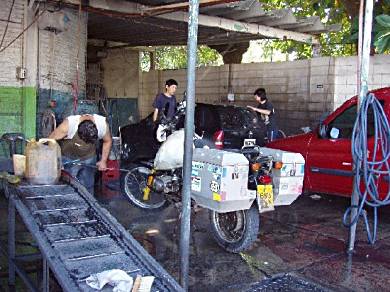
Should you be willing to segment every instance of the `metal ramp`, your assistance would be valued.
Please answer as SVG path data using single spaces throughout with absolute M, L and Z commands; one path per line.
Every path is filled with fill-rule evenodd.
M 111 269 L 120 269 L 125 271 L 134 278 L 138 274 L 144 276 L 156 276 L 151 291 L 183 291 L 179 285 L 105 209 L 101 208 L 95 199 L 76 181 L 68 177 L 63 177 L 59 185 L 31 185 L 24 183 L 18 186 L 12 186 L 3 180 L 1 184 L 9 201 L 9 216 L 8 220 L 9 228 L 9 283 L 15 283 L 15 271 L 19 274 L 31 290 L 35 290 L 25 279 L 23 272 L 17 265 L 17 255 L 15 255 L 15 210 L 17 211 L 39 246 L 44 263 L 43 283 L 48 289 L 48 279 L 49 267 L 64 291 L 97 291 L 86 285 L 85 279 L 92 274 Z

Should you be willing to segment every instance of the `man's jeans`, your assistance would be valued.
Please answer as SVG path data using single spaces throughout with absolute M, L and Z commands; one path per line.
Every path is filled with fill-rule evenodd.
M 267 134 L 268 142 L 271 142 L 277 139 L 278 137 L 278 129 L 276 128 L 271 128 L 267 127 Z
M 64 170 L 69 173 L 72 177 L 77 179 L 93 196 L 94 193 L 94 187 L 96 168 L 96 156 L 83 160 L 78 160 L 76 164 L 68 163 L 75 160 L 64 156 L 62 158 L 62 162 L 64 166 Z M 91 166 L 82 166 L 84 165 L 89 165 Z M 83 165 L 77 165 L 82 163 Z

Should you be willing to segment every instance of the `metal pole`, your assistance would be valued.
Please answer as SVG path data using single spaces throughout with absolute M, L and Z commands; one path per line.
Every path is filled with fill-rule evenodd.
M 181 235 L 180 242 L 181 270 L 181 284 L 185 291 L 188 291 L 189 257 L 190 224 L 191 206 L 191 178 L 194 125 L 195 97 L 195 82 L 196 68 L 197 46 L 198 23 L 199 5 L 199 0 L 190 0 L 189 12 L 188 29 L 187 58 L 188 65 L 187 68 L 187 94 L 186 107 L 185 132 L 183 176 L 182 205 Z
M 357 106 L 357 110 L 359 113 L 360 106 L 363 100 L 366 96 L 368 92 L 368 84 L 367 84 L 369 69 L 369 63 L 371 43 L 372 20 L 373 16 L 373 0 L 366 0 L 365 7 L 364 23 L 363 40 L 363 46 L 361 59 L 360 78 L 360 91 L 358 97 Z M 357 213 L 357 208 L 359 201 L 358 188 L 357 190 L 354 183 L 351 199 L 351 222 L 356 217 Z M 354 249 L 355 240 L 356 234 L 356 221 L 350 228 L 349 238 L 348 253 L 352 253 Z M 354 164 L 354 170 L 356 170 L 356 166 Z M 356 176 L 361 174 L 355 173 Z

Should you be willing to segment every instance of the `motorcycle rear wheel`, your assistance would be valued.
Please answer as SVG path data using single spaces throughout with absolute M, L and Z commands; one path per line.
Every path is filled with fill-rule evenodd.
M 249 210 L 241 210 L 224 213 L 220 213 L 210 210 L 210 216 L 211 230 L 214 238 L 221 247 L 230 252 L 237 253 L 250 249 L 254 242 L 257 238 L 259 229 L 259 212 L 254 204 Z
M 152 190 L 150 190 L 148 201 L 143 199 L 144 195 L 144 189 L 146 188 L 148 175 L 150 174 L 151 170 L 145 167 L 140 166 L 132 169 L 125 175 L 124 182 L 124 193 L 127 199 L 135 206 L 142 209 L 155 210 L 160 209 L 166 206 L 167 201 L 164 194 L 155 192 Z

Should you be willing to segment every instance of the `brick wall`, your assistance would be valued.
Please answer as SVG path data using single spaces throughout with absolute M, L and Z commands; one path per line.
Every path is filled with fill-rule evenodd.
M 50 98 L 58 99 L 60 111 L 70 104 L 72 93 L 72 83 L 76 78 L 76 60 L 77 50 L 79 44 L 79 66 L 80 70 L 79 77 L 79 88 L 81 98 L 85 89 L 85 79 L 86 31 L 86 18 L 84 13 L 81 18 L 80 29 L 80 35 L 78 39 L 78 14 L 76 10 L 65 9 L 61 10 L 66 16 L 66 30 L 56 34 L 43 29 L 39 29 L 39 24 L 47 12 L 43 14 L 40 20 L 36 22 L 18 39 L 0 55 L 0 113 L 1 117 L 0 126 L 0 135 L 6 132 L 22 132 L 28 137 L 35 137 L 37 133 L 35 124 L 39 126 L 40 114 L 47 106 Z M 2 47 L 4 47 L 17 37 L 23 29 L 32 23 L 34 19 L 34 10 L 28 9 L 28 0 L 16 0 L 12 12 Z M 0 19 L 7 20 L 13 0 L 1 0 L 0 5 Z M 23 81 L 16 78 L 16 67 L 26 67 L 26 77 Z M 3 36 L 7 22 L 0 20 L 0 37 Z
M 16 67 L 22 65 L 22 50 L 23 38 L 20 38 L 7 49 L 0 54 L 0 86 L 14 86 L 16 87 L 21 86 L 21 82 L 16 77 Z M 13 21 L 8 24 L 8 28 L 1 48 L 5 47 L 8 44 L 20 33 L 23 28 L 23 20 L 24 0 L 16 0 L 12 12 L 10 20 Z M 0 19 L 7 20 L 11 8 L 12 0 L 2 0 L 0 4 Z M 0 21 L 0 37 L 3 37 L 6 26 L 6 21 Z
M 23 89 L 22 91 L 23 82 L 16 78 L 16 67 L 22 66 L 23 56 L 23 38 L 20 38 L 4 51 L 0 53 L 0 136 L 6 132 L 23 132 Z M 5 35 L 4 40 L 0 48 L 2 49 L 15 39 L 22 30 L 23 28 L 23 22 L 24 0 L 16 0 L 14 4 L 10 18 L 11 22 L 8 24 L 8 28 Z M 2 0 L 0 3 L 0 19 L 7 20 L 12 4 L 12 0 Z M 6 21 L 0 21 L 0 38 L 3 38 L 7 23 Z
M 72 86 L 76 84 L 77 76 L 77 59 L 79 63 L 78 84 L 79 98 L 85 98 L 86 82 L 86 72 L 85 68 L 87 33 L 87 28 L 86 24 L 87 20 L 86 14 L 82 13 L 79 24 L 78 10 L 66 9 L 60 10 L 66 19 L 65 31 L 56 32 L 43 29 L 42 24 L 40 22 L 38 54 L 39 62 L 38 68 L 39 78 L 38 119 L 43 111 L 47 108 L 50 99 L 55 99 L 57 103 L 56 115 L 60 120 L 71 111 L 74 91 Z
M 264 87 L 278 114 L 279 126 L 288 134 L 299 133 L 301 127 L 315 125 L 325 113 L 332 111 L 349 98 L 356 94 L 356 57 L 337 58 L 331 57 L 323 57 L 311 59 L 287 62 L 238 64 L 230 65 L 231 75 L 230 87 L 235 96 L 235 100 L 232 104 L 239 106 L 255 105 L 252 94 L 257 87 Z M 197 69 L 196 88 L 197 101 L 209 103 L 223 103 L 227 104 L 226 97 L 229 90 L 229 64 L 217 67 L 206 67 Z M 140 79 L 140 116 L 144 117 L 152 111 L 152 103 L 156 94 L 164 89 L 164 81 L 169 78 L 175 78 L 179 83 L 177 95 L 179 100 L 186 87 L 186 70 L 169 70 L 165 71 L 152 71 L 142 73 Z M 390 86 L 390 55 L 374 55 L 370 60 L 369 89 Z

